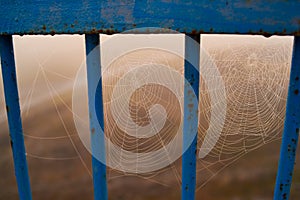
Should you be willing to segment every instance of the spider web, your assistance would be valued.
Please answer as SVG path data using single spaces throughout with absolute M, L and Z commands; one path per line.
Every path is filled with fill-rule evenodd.
M 267 39 L 259 37 L 225 36 L 220 37 L 202 36 L 202 47 L 207 51 L 214 61 L 220 73 L 225 85 L 227 106 L 225 122 L 220 137 L 211 152 L 204 159 L 198 159 L 197 168 L 197 185 L 198 190 L 204 186 L 223 169 L 248 153 L 280 138 L 283 127 L 291 56 L 292 39 L 281 39 L 274 37 Z M 157 135 L 146 139 L 133 137 L 123 132 L 116 124 L 110 111 L 111 97 L 113 88 L 119 79 L 130 70 L 132 66 L 147 64 L 159 64 L 168 66 L 183 75 L 183 58 L 161 50 L 146 49 L 129 53 L 115 60 L 109 67 L 108 72 L 109 76 L 103 76 L 106 136 L 115 144 L 126 150 L 134 152 L 147 152 L 162 148 L 171 141 L 178 129 L 182 116 L 178 99 L 168 88 L 152 84 L 146 85 L 138 89 L 132 96 L 130 100 L 130 114 L 134 122 L 141 126 L 149 125 L 149 108 L 157 102 L 165 108 L 167 115 L 167 119 L 163 128 Z M 79 160 L 87 172 L 91 176 L 89 160 L 84 158 L 84 154 L 74 138 L 77 134 L 69 121 L 65 109 L 72 114 L 72 109 L 68 99 L 65 95 L 65 91 L 70 90 L 75 77 L 47 67 L 46 63 L 54 55 L 53 51 L 43 60 L 35 60 L 39 68 L 34 73 L 30 89 L 23 92 L 27 95 L 21 96 L 23 121 L 30 113 L 31 106 L 42 106 L 50 102 L 54 106 L 57 117 L 56 125 L 61 127 L 60 131 L 46 136 L 36 135 L 30 132 L 31 128 L 24 128 L 24 137 L 34 140 L 33 144 L 43 141 L 59 144 L 58 140 L 64 140 L 63 144 L 71 145 L 71 151 L 49 154 L 43 150 L 30 152 L 32 147 L 27 148 L 27 156 L 37 159 L 56 160 Z M 138 177 L 162 185 L 171 187 L 175 186 L 179 188 L 181 183 L 181 161 L 178 160 L 168 167 L 161 170 L 145 174 L 132 174 L 108 169 L 108 179 L 112 180 L 127 176 Z M 214 130 L 218 130 L 219 123 L 210 124 L 211 109 L 218 104 L 212 105 L 208 89 L 205 81 L 201 77 L 200 86 L 200 113 L 198 143 L 199 148 L 202 144 L 209 126 Z M 54 84 L 52 80 L 62 80 L 63 87 Z M 41 97 L 38 103 L 34 102 L 35 97 Z M 45 88 L 39 88 L 40 84 L 44 84 Z M 44 91 L 40 94 L 36 95 L 38 91 Z M 200 71 L 206 66 L 201 66 Z M 215 78 L 212 73 L 211 78 Z
M 204 159 L 198 159 L 197 168 L 197 175 L 198 179 L 197 186 L 198 190 L 204 186 L 222 170 L 246 154 L 267 144 L 280 139 L 283 128 L 289 73 L 292 41 L 276 38 L 267 39 L 259 37 L 245 39 L 222 36 L 224 41 L 217 39 L 222 45 L 209 45 L 214 39 L 207 37 L 202 47 L 208 51 L 218 68 L 225 85 L 227 109 L 225 123 L 217 143 L 209 154 Z M 180 58 L 157 51 L 148 52 L 136 52 L 120 58 L 111 65 L 110 74 L 116 75 L 104 81 L 106 95 L 105 99 L 106 125 L 106 132 L 111 140 L 125 149 L 136 151 L 145 151 L 149 149 L 162 148 L 158 145 L 170 142 L 171 137 L 167 137 L 176 130 L 180 114 L 176 108 L 172 94 L 168 94 L 167 90 L 156 85 L 149 85 L 142 88 L 134 95 L 131 106 L 132 118 L 139 124 L 144 125 L 148 123 L 149 118 L 147 111 L 153 102 L 158 101 L 167 109 L 168 119 L 163 131 L 164 137 L 154 138 L 148 143 L 142 140 L 130 137 L 119 130 L 109 112 L 109 105 L 112 100 L 109 95 L 118 79 L 132 66 L 148 63 L 160 63 L 172 67 L 183 74 L 183 62 Z M 208 129 L 218 130 L 219 123 L 211 124 L 210 113 L 213 107 L 219 105 L 211 105 L 210 95 L 203 78 L 201 78 L 200 97 L 200 113 L 198 147 L 202 145 Z M 172 181 L 164 181 L 160 178 L 165 174 L 173 174 L 179 186 L 181 182 L 180 175 L 180 161 L 176 161 L 169 169 L 164 169 L 158 172 L 141 175 L 134 175 L 147 179 L 151 179 L 165 185 L 175 185 Z M 115 177 L 123 177 L 121 173 Z M 217 78 L 211 75 L 211 79 Z M 148 72 L 144 72 L 147 77 Z M 112 174 L 111 178 L 115 178 Z
M 273 141 L 280 139 L 283 128 L 285 112 L 285 104 L 287 93 L 291 55 L 292 40 L 275 37 L 268 39 L 262 37 L 258 37 L 228 36 L 214 38 L 208 35 L 203 44 L 212 57 L 216 64 L 224 81 L 227 97 L 227 109 L 225 122 L 219 139 L 214 148 L 207 157 L 198 160 L 197 175 L 202 178 L 198 180 L 198 189 L 202 187 L 223 169 L 244 155 Z M 211 105 L 205 87 L 201 87 L 201 93 L 200 110 L 201 114 L 199 131 L 200 135 L 198 139 L 199 145 L 203 141 L 209 120 L 210 108 L 217 105 Z M 213 127 L 219 124 L 209 124 Z M 210 44 L 215 42 L 215 46 Z M 202 80 L 201 84 L 205 85 Z M 218 43 L 223 44 L 218 46 Z
M 285 115 L 285 105 L 289 75 L 292 42 L 291 38 L 283 39 L 276 37 L 268 39 L 261 37 L 246 37 L 240 36 L 232 37 L 228 36 L 216 37 L 204 36 L 202 48 L 206 49 L 216 64 L 225 85 L 227 106 L 225 123 L 216 144 L 210 153 L 204 158 L 198 159 L 197 168 L 197 175 L 198 179 L 197 184 L 198 189 L 204 186 L 222 170 L 248 153 L 269 143 L 280 139 Z M 133 66 L 149 63 L 159 63 L 172 67 L 183 75 L 183 60 L 173 55 L 169 55 L 165 52 L 147 50 L 135 52 L 119 58 L 110 67 L 109 78 L 104 79 L 106 124 L 106 132 L 111 141 L 125 149 L 132 151 L 144 152 L 150 149 L 161 148 L 160 144 L 165 144 L 169 142 L 174 131 L 180 119 L 178 109 L 171 93 L 168 93 L 167 89 L 156 85 L 148 85 L 136 91 L 132 98 L 131 107 L 132 117 L 137 124 L 144 125 L 150 122 L 147 111 L 154 101 L 158 101 L 167 109 L 168 119 L 162 132 L 166 139 L 162 137 L 155 137 L 147 141 L 130 137 L 116 126 L 108 108 L 112 100 L 110 94 L 118 79 Z M 215 91 L 208 90 L 205 81 L 210 82 L 201 78 L 200 95 L 200 113 L 198 147 L 202 145 L 209 127 L 213 130 L 218 131 L 222 118 L 211 124 L 211 109 L 223 102 L 211 105 L 210 93 Z M 180 174 L 180 161 L 176 161 L 169 168 L 147 174 L 140 175 L 132 174 L 141 178 L 154 180 L 160 184 L 171 186 L 180 186 L 181 181 Z M 110 175 L 110 179 L 131 175 L 119 171 L 117 175 Z M 171 181 L 167 178 L 162 179 L 162 177 L 173 176 L 178 184 Z M 207 67 L 201 63 L 201 73 Z M 215 74 L 210 74 L 210 78 L 214 79 Z M 150 75 L 145 71 L 145 76 Z

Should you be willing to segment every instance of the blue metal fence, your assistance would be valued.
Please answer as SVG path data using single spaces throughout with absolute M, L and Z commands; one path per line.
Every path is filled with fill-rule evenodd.
M 144 0 L 138 1 L 100 1 L 90 0 L 77 2 L 36 0 L 37 1 L 0 1 L 0 48 L 2 72 L 6 105 L 14 162 L 15 171 L 20 199 L 25 200 L 31 200 L 30 182 L 28 173 L 20 112 L 12 38 L 12 34 L 50 34 L 65 33 L 69 34 L 80 33 L 86 34 L 86 55 L 99 44 L 99 33 L 116 33 L 133 28 L 146 27 L 154 27 L 169 28 L 180 32 L 187 33 L 199 43 L 199 33 L 230 33 L 272 35 L 291 35 L 295 36 L 289 88 L 288 93 L 285 122 L 277 178 L 275 188 L 274 199 L 288 199 L 291 185 L 300 124 L 300 80 L 300 1 L 274 1 L 266 3 L 262 1 L 213 1 L 205 0 L 200 2 L 196 1 L 148 1 Z M 197 143 L 196 137 L 183 155 L 182 164 L 182 199 L 191 200 L 195 198 L 196 175 L 196 147 Z M 95 199 L 104 200 L 108 198 L 105 166 L 93 157 L 92 161 L 94 192 Z M 196 113 L 199 105 L 194 105 L 191 111 L 187 106 L 189 93 L 185 89 L 184 94 L 185 101 L 184 110 L 184 140 L 197 129 L 198 119 Z M 94 98 L 91 86 L 95 85 L 93 81 L 98 80 L 101 73 L 100 57 L 87 58 L 87 67 L 89 99 Z M 103 140 L 99 131 L 94 128 L 94 123 L 99 123 L 95 117 L 90 117 L 91 144 L 93 152 L 105 151 Z M 197 95 L 193 97 L 198 99 L 199 85 L 199 72 L 192 67 L 190 67 L 191 63 L 185 62 L 185 77 Z M 185 48 L 185 56 L 199 65 L 199 49 L 192 49 L 186 41 Z M 102 99 L 98 97 L 97 102 L 101 107 L 90 116 L 100 116 L 100 122 L 103 128 L 103 104 Z M 101 84 L 97 89 L 98 96 L 102 94 Z M 147 34 L 147 29 L 142 30 Z
M 15 65 L 12 35 L 6 36 L 0 36 L 0 50 L 2 73 L 3 81 L 5 97 L 7 116 L 9 125 L 9 129 L 11 142 L 11 147 L 13 152 L 13 156 L 15 169 L 15 174 L 17 181 L 20 199 L 28 200 L 32 199 L 31 194 L 27 163 L 26 160 L 25 149 L 20 111 L 18 90 L 16 74 Z
M 200 70 L 194 67 L 199 67 L 200 57 L 200 45 L 195 46 L 193 41 L 187 38 L 190 36 L 186 36 L 185 45 L 185 53 L 184 74 L 185 78 L 191 86 L 194 92 L 188 91 L 187 86 L 184 86 L 184 102 L 183 137 L 183 149 L 188 149 L 183 153 L 182 160 L 182 199 L 184 200 L 195 199 L 196 179 L 196 167 L 197 145 L 197 137 L 198 127 L 198 104 L 194 105 L 194 98 L 196 98 L 198 103 L 199 95 L 199 74 Z M 197 35 L 191 37 L 199 44 L 201 36 Z M 189 145 L 189 141 L 193 140 Z
M 85 42 L 86 40 L 86 55 L 88 55 L 92 50 L 96 52 L 92 54 L 94 56 L 87 56 L 86 62 L 87 66 L 88 93 L 89 104 L 90 128 L 91 139 L 92 159 L 93 185 L 94 183 L 94 195 L 95 199 L 107 199 L 108 197 L 107 193 L 106 174 L 106 166 L 96 158 L 105 155 L 104 150 L 105 152 L 104 135 L 102 134 L 102 130 L 98 130 L 95 124 L 100 123 L 101 127 L 104 127 L 102 88 L 101 74 L 100 55 L 99 37 L 98 33 L 93 35 L 86 35 Z M 101 109 L 93 109 L 94 104 L 100 105 L 99 108 Z M 100 98 L 96 98 L 97 102 L 92 101 L 95 97 L 100 96 Z M 98 82 L 100 85 L 96 88 L 92 88 L 98 85 Z M 95 95 L 94 91 L 99 94 Z M 100 120 L 98 123 L 98 116 L 98 115 Z M 93 113 L 91 112 L 99 112 L 97 113 Z M 98 80 L 100 76 L 100 81 Z M 104 158 L 100 160 L 105 160 Z

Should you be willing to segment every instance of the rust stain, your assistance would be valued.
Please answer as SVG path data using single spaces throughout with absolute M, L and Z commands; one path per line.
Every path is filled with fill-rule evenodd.
M 193 103 L 189 104 L 188 105 L 189 108 L 193 108 L 195 106 L 192 104 Z
M 104 26 L 96 28 L 96 26 L 90 29 L 80 30 L 72 31 L 74 30 L 66 30 L 68 26 L 73 29 L 78 23 L 78 21 L 74 21 L 74 23 L 70 24 L 64 24 L 65 30 L 63 31 L 58 31 L 55 29 L 51 29 L 49 32 L 49 27 L 47 28 L 46 24 L 42 25 L 37 29 L 25 30 L 21 32 L 13 34 L 26 35 L 36 35 L 41 34 L 45 35 L 64 34 L 94 34 L 101 33 L 110 35 L 122 32 L 128 30 L 128 26 L 121 27 L 120 30 L 116 29 L 112 26 L 105 29 Z M 289 35 L 300 36 L 300 29 L 292 32 L 288 32 L 286 28 L 277 31 L 271 32 L 266 31 L 261 28 L 256 30 L 249 30 L 245 32 L 234 31 L 230 34 L 245 34 L 258 35 L 262 35 L 266 37 L 269 37 L 273 35 Z M 210 28 L 205 30 L 203 29 L 194 29 L 190 31 L 186 28 L 177 28 L 176 31 L 187 34 L 191 36 L 197 36 L 200 34 L 209 34 L 213 33 L 220 34 L 225 34 L 229 32 L 219 31 L 215 31 L 214 27 L 210 27 Z M 143 33 L 144 34 L 150 33 L 154 34 L 173 33 L 167 29 L 155 29 L 145 29 L 130 31 L 129 29 L 128 33 L 139 34 Z M 9 35 L 13 33 L 6 32 L 1 32 L 0 35 Z M 296 23 L 300 26 L 300 19 L 297 19 Z M 133 28 L 137 27 L 137 24 L 132 24 Z
M 287 194 L 285 192 L 283 195 L 283 199 L 287 199 Z
M 192 30 L 191 34 L 197 34 L 197 31 L 196 30 Z
M 53 36 L 55 35 L 55 30 L 52 29 L 50 32 L 50 35 Z
M 291 145 L 288 145 L 288 149 L 287 149 L 289 153 L 291 150 Z
M 280 191 L 284 190 L 283 189 L 283 184 L 281 182 L 280 187 Z
M 92 134 L 96 133 L 95 132 L 95 128 L 92 128 L 91 131 Z

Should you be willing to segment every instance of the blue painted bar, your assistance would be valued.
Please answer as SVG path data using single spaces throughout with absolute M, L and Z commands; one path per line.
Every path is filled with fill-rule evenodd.
M 2 0 L 0 3 L 0 34 L 42 34 L 81 33 L 85 34 L 90 33 L 111 33 L 121 32 L 135 28 L 153 27 L 168 28 L 181 32 L 188 33 L 211 33 L 256 34 L 273 35 L 271 34 L 288 35 L 300 35 L 300 1 L 291 1 L 275 0 L 271 1 L 257 0 L 253 1 L 245 0 L 221 0 L 217 1 L 207 0 L 198 1 L 194 0 L 178 0 L 174 1 L 156 0 L 141 0 L 137 1 L 129 0 L 91 0 L 79 1 L 57 0 L 44 0 L 20 1 L 16 0 L 6 1 Z
M 299 82 L 300 74 L 300 37 L 294 37 L 294 44 L 292 62 L 290 76 L 290 82 L 288 91 L 288 95 L 286 109 L 286 114 L 283 134 L 281 148 L 279 163 L 276 181 L 274 196 L 274 200 L 278 200 L 289 199 L 290 193 L 290 188 L 292 181 L 292 177 L 294 166 L 297 146 L 299 133 L 300 123 L 300 93 L 299 95 L 300 87 L 300 80 Z
M 108 199 L 106 171 L 106 165 L 99 161 L 97 158 L 100 158 L 105 155 L 105 147 L 104 136 L 103 132 L 97 124 L 99 123 L 101 127 L 104 127 L 103 101 L 102 96 L 102 88 L 101 67 L 99 39 L 99 34 L 85 34 L 86 53 L 87 57 L 86 58 L 87 69 L 88 91 L 89 113 L 91 142 L 92 160 L 93 186 L 94 184 L 94 200 L 106 200 Z M 99 106 L 95 110 L 96 104 Z M 101 97 L 96 99 L 95 97 Z
M 26 158 L 24 141 L 22 127 L 22 122 L 20 112 L 19 99 L 17 83 L 15 65 L 12 35 L 6 36 L 0 36 L 0 49 L 2 72 L 5 98 L 7 114 L 10 135 L 11 145 L 12 150 L 13 154 L 15 173 L 19 194 L 19 198 L 22 200 L 31 200 L 32 198 L 31 194 L 30 183 Z
M 193 39 L 187 39 L 188 35 L 186 35 L 185 44 L 185 51 L 184 74 L 185 78 L 188 83 L 185 83 L 184 90 L 184 105 L 183 128 L 183 149 L 188 149 L 183 153 L 182 160 L 182 200 L 191 200 L 195 199 L 196 179 L 196 171 L 197 149 L 197 143 L 198 121 L 198 103 L 195 105 L 195 97 L 198 102 L 199 96 L 199 71 L 200 49 L 200 35 L 194 36 Z M 189 84 L 195 92 L 189 91 L 190 87 L 186 86 Z M 199 45 L 195 46 L 195 42 L 192 40 L 195 40 Z M 190 140 L 193 143 L 189 143 Z

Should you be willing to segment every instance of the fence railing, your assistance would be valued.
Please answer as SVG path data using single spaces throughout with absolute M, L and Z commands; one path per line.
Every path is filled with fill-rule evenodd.
M 53 1 L 41 0 L 33 1 L 0 1 L 0 49 L 5 98 L 14 163 L 16 177 L 20 199 L 28 200 L 32 199 L 23 138 L 13 46 L 12 35 L 35 34 L 85 34 L 86 54 L 99 45 L 99 33 L 114 34 L 134 28 L 144 28 L 133 33 L 164 33 L 160 31 L 152 32 L 150 27 L 157 27 L 170 29 L 187 34 L 198 42 L 200 41 L 199 35 L 203 33 L 252 34 L 258 34 L 266 36 L 277 35 L 291 35 L 295 36 L 285 120 L 277 177 L 275 186 L 274 199 L 288 199 L 291 185 L 300 125 L 300 39 L 300 1 L 248 1 L 244 0 L 234 1 L 212 1 L 208 0 L 200 1 L 159 1 L 145 0 L 135 1 L 127 0 L 107 1 L 101 0 L 71 1 L 57 0 Z M 196 174 L 196 150 L 197 142 L 196 137 L 184 154 L 182 160 L 182 200 L 190 200 L 195 198 Z M 103 200 L 108 199 L 106 177 L 106 166 L 93 157 L 92 163 L 94 190 L 94 198 Z M 192 131 L 197 131 L 198 115 L 191 118 L 187 117 L 198 110 L 198 105 L 194 105 L 192 109 L 188 109 L 189 92 L 184 91 L 184 122 L 183 126 L 184 134 L 183 143 Z M 87 67 L 88 85 L 99 78 L 101 72 L 100 53 L 99 57 L 87 58 Z M 196 95 L 199 90 L 199 72 L 192 67 L 186 61 L 184 73 L 185 77 L 194 90 Z M 186 40 L 185 49 L 185 56 L 190 57 L 199 67 L 199 48 L 193 49 Z M 94 119 L 90 119 L 91 139 L 91 147 L 105 151 L 104 145 L 93 145 L 98 130 L 93 130 Z M 95 112 L 100 112 L 100 125 L 104 123 L 103 114 L 103 105 L 101 97 L 97 103 L 102 105 L 101 109 Z M 88 87 L 89 99 L 93 95 Z M 198 98 L 197 94 L 194 98 Z

